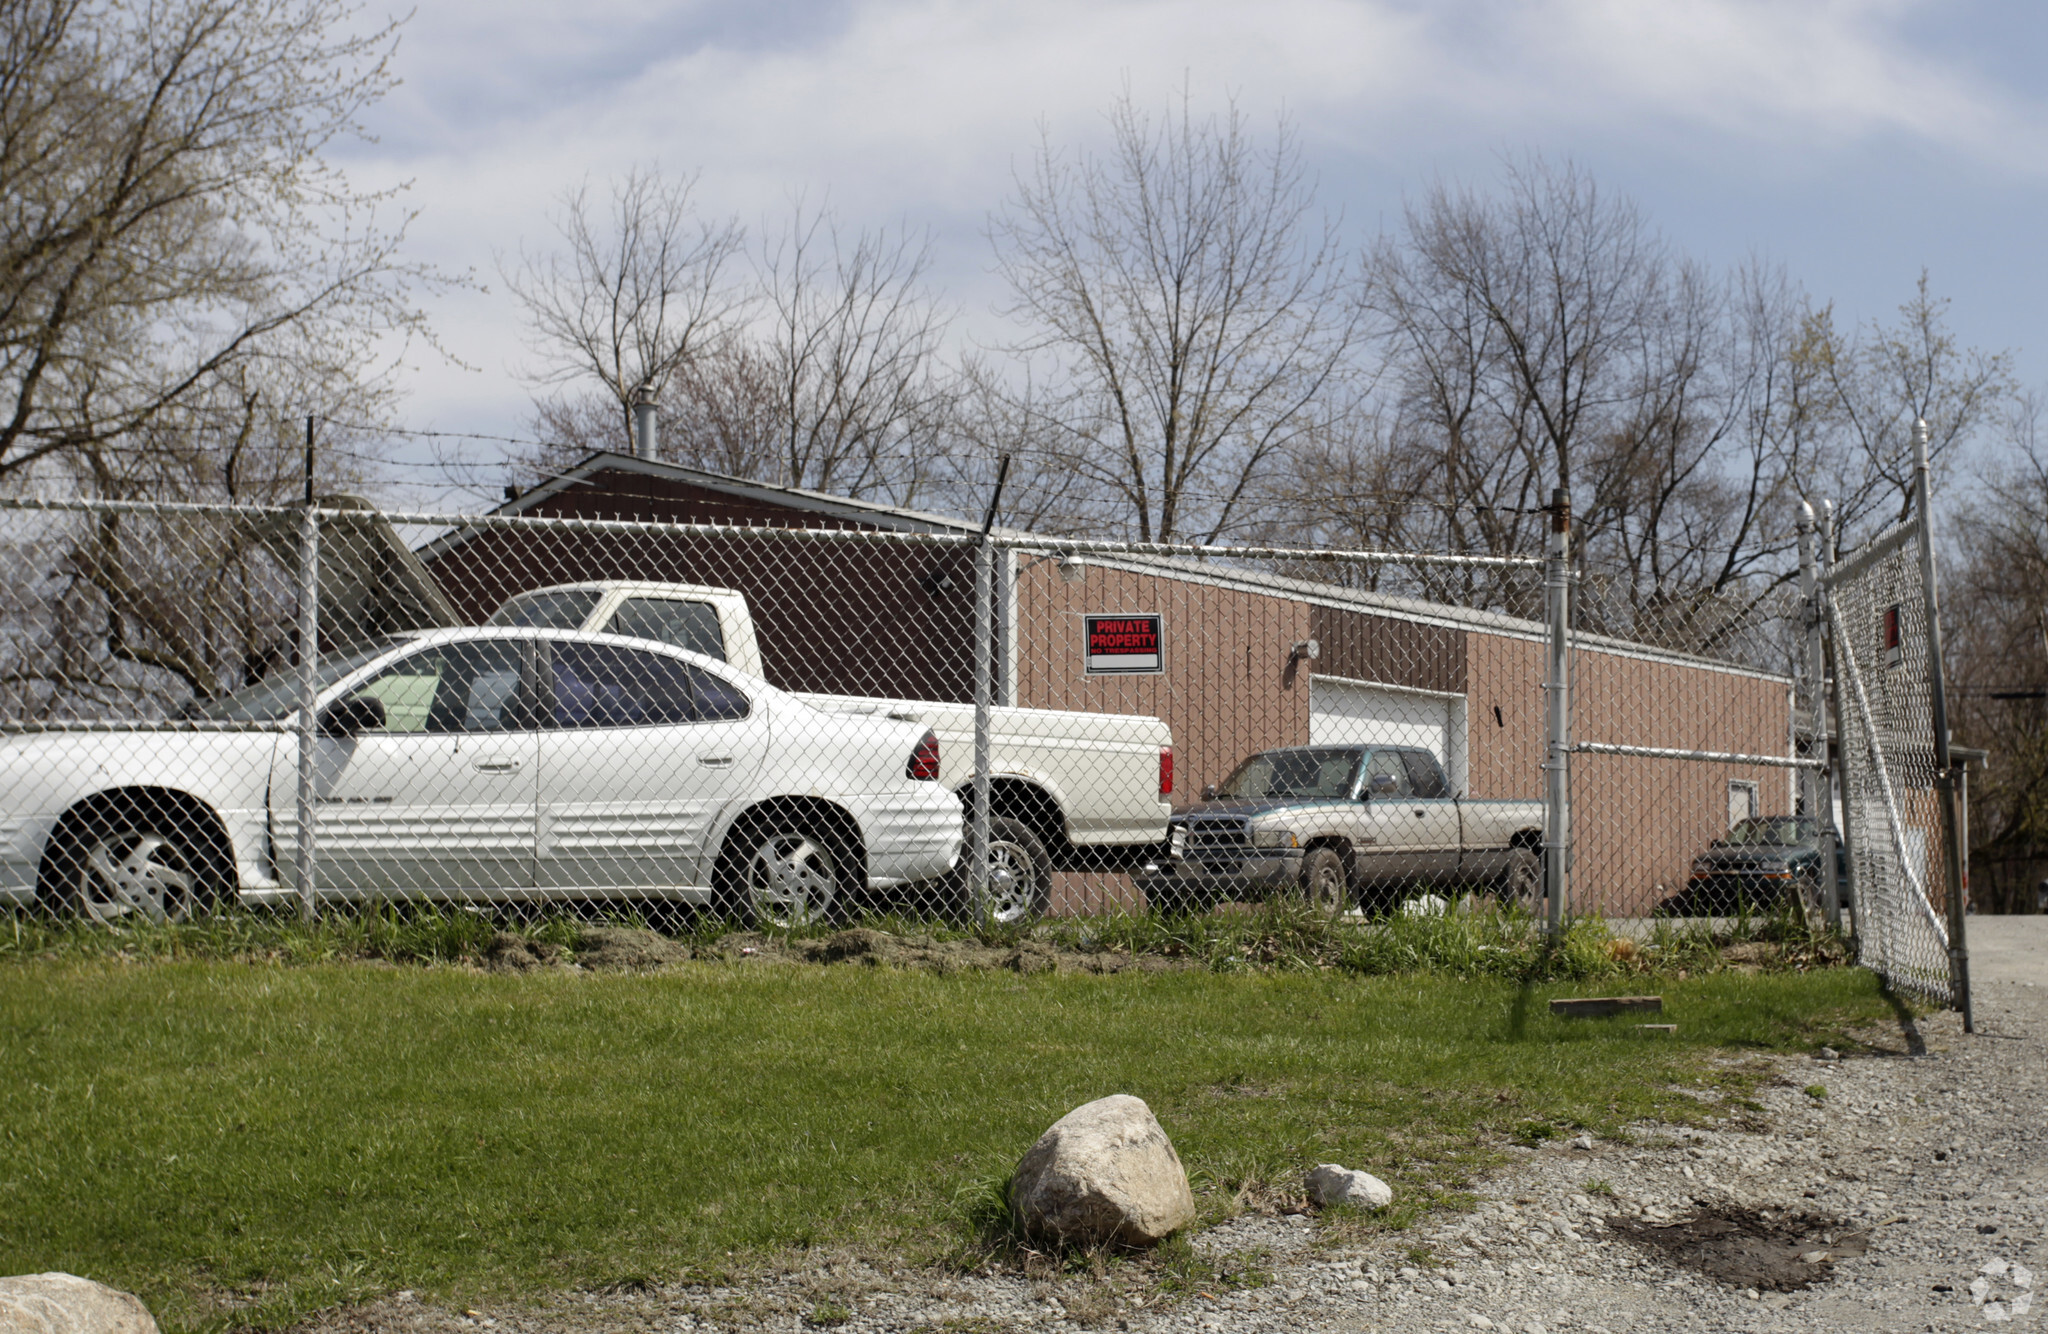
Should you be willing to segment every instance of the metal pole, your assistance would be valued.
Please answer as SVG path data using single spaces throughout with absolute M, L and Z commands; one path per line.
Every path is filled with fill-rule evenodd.
M 994 549 L 991 534 L 1011 460 L 1006 454 L 1000 458 L 998 473 L 975 556 L 974 649 L 974 766 L 967 846 L 969 901 L 976 922 L 986 919 L 988 888 L 988 849 L 990 844 L 992 693 L 995 627 L 993 600 Z
M 305 457 L 305 506 L 301 529 L 298 621 L 300 700 L 298 723 L 297 826 L 294 866 L 302 919 L 310 921 L 316 916 L 315 879 L 315 748 L 317 739 L 318 607 L 318 561 L 319 531 L 314 502 L 314 418 L 307 417 Z
M 659 437 L 658 404 L 652 384 L 643 384 L 635 393 L 633 402 L 634 452 L 637 458 L 652 460 L 657 456 Z
M 1966 833 L 1958 818 L 1958 798 L 1950 742 L 1933 544 L 1929 453 L 1930 431 L 1925 419 L 1918 419 L 1913 428 L 1915 459 L 1915 502 L 1920 512 L 1919 550 L 1927 631 L 1928 669 L 1938 793 L 1946 842 L 1948 931 L 1952 986 L 1967 1032 L 1974 1032 L 1966 937 L 1966 914 L 1962 841 Z
M 1568 678 L 1569 565 L 1570 503 L 1567 490 L 1557 487 L 1552 494 L 1550 538 L 1545 581 L 1547 599 L 1548 645 L 1546 692 L 1546 721 L 1545 892 L 1547 903 L 1546 930 L 1553 942 L 1561 935 L 1568 892 L 1569 807 L 1568 786 L 1569 737 Z
M 1839 932 L 1841 899 L 1836 866 L 1837 835 L 1833 811 L 1826 672 L 1824 589 L 1820 575 L 1820 557 L 1816 550 L 1816 522 L 1812 506 L 1802 500 L 1797 520 L 1802 592 L 1805 599 L 1806 639 L 1803 663 L 1810 720 L 1810 745 L 1821 766 L 1812 777 L 1821 867 L 1822 905 L 1829 930 Z
M 1861 903 L 1857 886 L 1854 821 L 1850 819 L 1846 755 L 1841 769 L 1833 768 L 1830 754 L 1829 785 L 1823 796 L 1829 821 L 1840 838 L 1843 851 L 1840 860 L 1844 870 L 1836 875 L 1830 862 L 1827 877 L 1833 895 L 1829 925 L 1838 930 L 1842 927 L 1841 909 L 1845 902 L 1850 905 L 1850 925 L 1853 930 L 1860 919 L 1855 905 Z M 1825 597 L 1830 595 L 1835 549 L 1834 509 L 1832 501 L 1823 501 L 1818 522 L 1817 574 Z M 1826 636 L 1822 636 L 1822 678 L 1835 720 L 1846 719 L 1842 670 Z M 1836 791 L 1840 794 L 1843 818 L 1839 825 L 1833 821 Z M 1825 618 L 1829 609 L 1824 602 L 1820 609 Z
M 991 700 L 990 677 L 993 666 L 993 545 L 985 537 L 975 554 L 974 731 L 974 767 L 967 853 L 969 868 L 969 897 L 974 918 L 979 921 L 985 917 L 988 887 L 987 851 L 990 835 Z

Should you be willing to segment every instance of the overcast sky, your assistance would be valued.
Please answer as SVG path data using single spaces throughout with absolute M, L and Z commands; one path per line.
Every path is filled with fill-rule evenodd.
M 1185 83 L 1200 108 L 1231 98 L 1265 126 L 1283 110 L 1299 128 L 1325 203 L 1342 210 L 1360 241 L 1397 223 L 1403 202 L 1438 177 L 1490 183 L 1504 153 L 1577 158 L 1607 190 L 1630 194 L 1674 243 L 1712 262 L 1767 256 L 1851 320 L 1890 316 L 1925 268 L 1965 343 L 2013 350 L 2028 384 L 2048 378 L 2038 317 L 2048 299 L 2041 220 L 2048 197 L 2048 5 L 2030 0 L 1160 0 L 968 4 L 945 0 L 422 0 L 397 53 L 402 87 L 370 117 L 377 140 L 343 157 L 362 185 L 411 180 L 412 257 L 475 276 L 488 288 L 434 299 L 432 323 L 466 369 L 430 355 L 408 358 L 404 420 L 413 427 L 523 435 L 530 413 L 518 310 L 495 273 L 495 257 L 550 241 L 548 213 L 560 191 L 653 162 L 672 175 L 699 172 L 705 206 L 758 226 L 800 193 L 856 224 L 907 221 L 935 232 L 939 279 L 962 312 L 962 337 L 995 333 L 985 222 L 1045 127 L 1057 143 L 1100 142 L 1105 111 L 1123 85 L 1159 108 Z

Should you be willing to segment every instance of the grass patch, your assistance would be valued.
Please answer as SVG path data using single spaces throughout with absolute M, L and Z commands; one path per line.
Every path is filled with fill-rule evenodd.
M 1648 1042 L 1623 1023 L 1555 1020 L 1546 1008 L 1558 985 L 1478 978 L 1197 970 L 1112 977 L 687 964 L 657 973 L 594 974 L 189 960 L 172 951 L 145 967 L 128 958 L 18 954 L 0 982 L 0 1273 L 68 1269 L 142 1293 L 169 1329 L 279 1325 L 322 1307 L 404 1287 L 452 1303 L 742 1269 L 809 1246 L 868 1248 L 913 1262 L 985 1260 L 1015 1159 L 1047 1124 L 1080 1102 L 1115 1091 L 1144 1096 L 1176 1139 L 1208 1220 L 1299 1187 L 1302 1171 L 1323 1160 L 1368 1167 L 1401 1195 L 1384 1228 L 1455 1197 L 1519 1124 L 1538 1122 L 1610 1133 L 1636 1117 L 1700 1120 L 1715 1109 L 1672 1090 L 1726 1081 L 1704 1057 L 1721 1048 L 1802 1049 L 1892 1014 L 1869 974 L 1848 971 L 1659 979 L 1668 1009 L 1685 1017 L 1679 1038 Z

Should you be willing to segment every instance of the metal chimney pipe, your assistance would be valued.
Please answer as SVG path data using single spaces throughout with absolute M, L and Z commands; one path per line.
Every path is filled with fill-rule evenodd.
M 634 436 L 634 453 L 637 458 L 652 460 L 657 456 L 659 440 L 658 408 L 652 386 L 644 384 L 636 391 L 633 404 Z

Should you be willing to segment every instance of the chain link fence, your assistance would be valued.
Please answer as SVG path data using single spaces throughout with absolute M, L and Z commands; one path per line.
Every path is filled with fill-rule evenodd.
M 1575 589 L 1571 800 L 1574 816 L 1574 907 L 1603 912 L 1615 928 L 1643 933 L 1660 920 L 1758 917 L 1818 901 L 1821 875 L 1810 798 L 1803 795 L 1801 773 L 1820 765 L 1809 753 L 1793 675 L 1800 601 L 1798 590 L 1761 578 L 1681 600 L 1659 595 L 1637 577 L 1583 572 Z
M 653 497 L 589 477 L 588 495 L 494 516 L 390 513 L 333 497 L 313 509 L 0 500 L 0 730 L 0 894 L 17 904 L 107 920 L 178 918 L 235 900 L 311 911 L 351 903 L 431 898 L 499 913 L 711 911 L 754 925 L 794 926 L 882 913 L 1013 923 L 1049 915 L 1212 911 L 1284 897 L 1332 914 L 1443 910 L 1489 897 L 1535 914 L 1714 918 L 1828 904 L 1827 717 L 1799 692 L 1818 603 L 1775 583 L 1675 605 L 1598 571 L 1568 578 L 1561 522 L 1550 560 L 1092 542 L 997 530 L 767 488 Z M 1926 981 L 1945 941 L 1925 909 L 1944 892 L 1923 753 L 1928 686 L 1907 667 L 1849 663 L 1908 597 L 1893 562 L 1848 562 L 1833 580 L 1850 882 L 1873 965 Z
M 791 926 L 886 912 L 1014 922 L 1049 914 L 1203 910 L 1283 896 L 1336 912 L 1375 912 L 1417 895 L 1539 898 L 1543 841 L 1542 574 L 1535 561 L 1072 541 L 931 525 L 906 531 L 790 513 L 748 523 L 386 513 L 331 500 L 312 510 L 18 500 L 0 506 L 12 577 L 0 593 L 7 759 L 0 767 L 0 887 L 14 902 L 106 920 L 181 918 L 228 901 L 304 907 L 426 898 L 528 914 L 547 906 L 710 909 L 753 924 Z
M 1931 676 L 1932 639 L 1923 524 L 1918 517 L 1876 539 L 1827 572 L 1827 612 L 1835 661 L 1841 806 L 1860 961 L 1894 984 L 1948 1004 L 1959 1004 L 1963 984 L 1952 968 L 1950 904 L 1960 910 L 1961 886 L 1953 880 L 1943 788 L 1946 766 L 1938 757 L 1935 735 L 1937 681 Z

